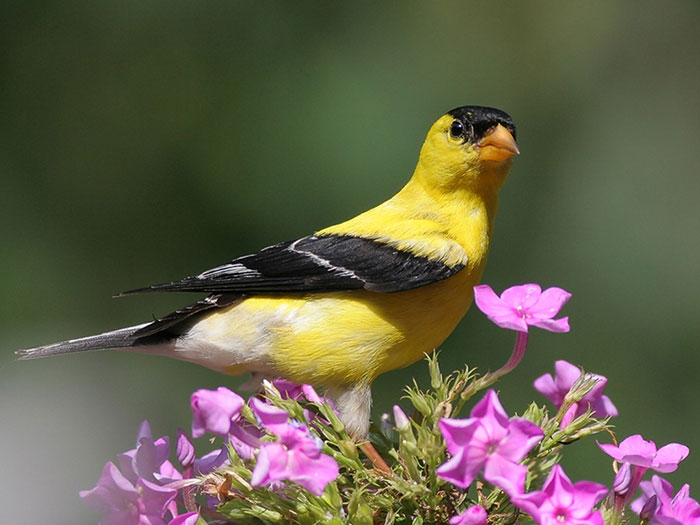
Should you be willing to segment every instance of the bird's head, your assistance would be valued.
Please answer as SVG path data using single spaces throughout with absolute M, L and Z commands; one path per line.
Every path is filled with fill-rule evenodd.
M 451 191 L 461 188 L 476 190 L 480 188 L 498 190 L 504 181 L 512 161 L 512 157 L 519 154 L 515 139 L 516 133 L 515 125 L 511 117 L 503 111 L 493 108 L 477 106 L 464 106 L 452 110 L 438 119 L 429 131 L 420 153 L 419 164 L 420 178 L 431 187 Z

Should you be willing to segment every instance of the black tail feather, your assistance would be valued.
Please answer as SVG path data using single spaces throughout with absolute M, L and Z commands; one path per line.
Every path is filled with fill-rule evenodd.
M 107 349 L 127 348 L 138 345 L 143 344 L 134 334 L 146 325 L 144 324 L 95 335 L 32 348 L 19 350 L 15 352 L 19 359 L 24 360 L 66 354 Z
M 215 308 L 222 308 L 228 306 L 241 299 L 241 294 L 215 294 L 187 306 L 152 322 L 112 331 L 92 336 L 16 351 L 20 360 L 24 360 L 73 353 L 111 349 L 124 349 L 165 343 L 179 336 L 183 326 L 203 313 Z

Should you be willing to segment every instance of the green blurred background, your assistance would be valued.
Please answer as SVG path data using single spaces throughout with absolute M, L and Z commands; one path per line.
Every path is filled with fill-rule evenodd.
M 574 294 L 565 311 L 571 318 L 571 334 L 533 333 L 525 362 L 500 384 L 505 409 L 519 412 L 535 397 L 531 382 L 562 358 L 609 377 L 607 392 L 622 414 L 614 422 L 621 438 L 637 432 L 661 445 L 674 440 L 691 446 L 691 455 L 670 478 L 677 489 L 683 481 L 700 483 L 699 352 L 700 179 L 696 159 L 700 134 L 700 3 L 696 2 L 449 2 L 349 5 L 318 2 L 3 2 L 0 20 L 0 224 L 3 248 L 0 263 L 0 396 L 2 468 L 0 503 L 6 523 L 94 523 L 98 517 L 81 504 L 76 492 L 94 486 L 104 462 L 132 446 L 139 421 L 149 419 L 157 436 L 190 426 L 189 395 L 194 389 L 241 383 L 191 365 L 161 358 L 103 352 L 29 362 L 15 362 L 13 350 L 137 323 L 181 305 L 194 297 L 158 295 L 111 300 L 115 292 L 188 275 L 275 242 L 295 238 L 363 211 L 393 194 L 411 175 L 424 134 L 435 118 L 453 107 L 468 104 L 493 105 L 508 111 L 516 120 L 521 151 L 502 194 L 493 247 L 484 280 L 498 290 L 523 281 L 562 286 Z M 508 358 L 514 338 L 472 310 L 442 348 L 441 365 L 448 371 L 468 363 L 483 370 L 500 366 Z M 572 478 L 611 483 L 610 462 L 591 440 L 567 448 L 566 468 Z M 421 363 L 380 377 L 375 388 L 375 417 L 391 408 L 412 376 L 425 383 L 426 367 Z

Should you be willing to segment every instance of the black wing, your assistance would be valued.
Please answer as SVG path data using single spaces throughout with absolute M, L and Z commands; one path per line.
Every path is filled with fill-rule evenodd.
M 464 264 L 452 266 L 398 249 L 380 241 L 345 235 L 313 235 L 294 241 L 270 246 L 257 253 L 240 257 L 228 263 L 206 271 L 198 275 L 181 280 L 129 291 L 121 295 L 154 291 L 179 291 L 217 293 L 237 293 L 244 294 L 257 293 L 324 292 L 359 289 L 388 293 L 420 287 L 452 276 L 463 268 Z
M 133 341 L 132 345 L 155 344 L 173 338 L 180 334 L 178 327 L 181 323 L 202 313 L 217 308 L 223 308 L 232 304 L 242 298 L 242 294 L 213 294 L 194 303 L 190 304 L 135 330 L 131 335 Z

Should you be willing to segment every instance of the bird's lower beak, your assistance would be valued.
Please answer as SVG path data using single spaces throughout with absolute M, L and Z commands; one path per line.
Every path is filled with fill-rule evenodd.
M 500 124 L 495 127 L 477 144 L 480 148 L 479 156 L 480 160 L 491 161 L 504 161 L 520 153 L 514 138 L 507 128 Z

